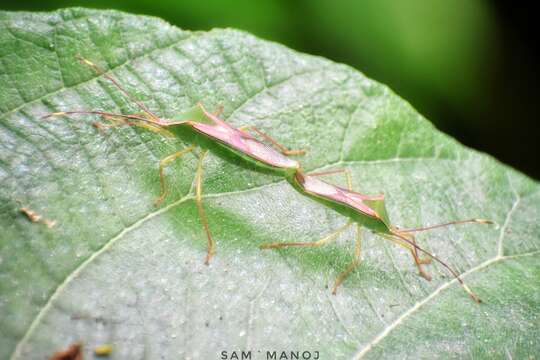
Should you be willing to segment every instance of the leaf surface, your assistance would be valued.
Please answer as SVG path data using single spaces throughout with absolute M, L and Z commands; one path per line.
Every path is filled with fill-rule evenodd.
M 538 184 L 488 156 L 468 149 L 441 133 L 392 91 L 346 66 L 296 52 L 236 30 L 185 32 L 158 19 L 109 11 L 71 9 L 50 13 L 0 13 L 0 246 L 0 358 L 40 359 L 80 339 L 88 357 L 95 345 L 113 343 L 111 358 L 218 358 L 222 351 L 252 350 L 255 360 L 269 351 L 320 351 L 320 358 L 525 358 L 540 353 L 540 270 L 540 193 Z M 351 260 L 354 234 L 352 227 L 334 243 L 321 248 L 291 248 L 278 251 L 260 250 L 257 246 L 271 241 L 316 241 L 348 221 L 339 214 L 300 194 L 282 179 L 214 150 L 204 160 L 203 200 L 218 250 L 209 267 L 202 265 L 207 245 L 194 202 L 193 184 L 197 154 L 186 155 L 166 170 L 171 192 L 165 204 L 155 209 L 152 201 L 159 195 L 158 160 L 188 145 L 183 139 L 170 139 L 140 128 L 120 127 L 103 131 L 91 126 L 98 119 L 86 116 L 41 120 L 45 113 L 64 110 L 104 110 L 135 114 L 138 110 L 104 79 L 75 60 L 79 54 L 95 62 L 115 76 L 137 98 L 162 117 L 171 117 L 200 101 L 212 110 L 224 105 L 223 117 L 234 126 L 254 124 L 291 148 L 307 148 L 308 154 L 300 159 L 309 171 L 346 167 L 352 169 L 354 189 L 367 194 L 385 193 L 392 222 L 405 228 L 473 217 L 492 218 L 497 226 L 468 225 L 421 234 L 418 242 L 456 267 L 485 303 L 476 306 L 440 265 L 427 266 L 434 279 L 429 283 L 419 277 L 408 253 L 371 233 L 363 232 L 362 263 L 333 297 L 328 288 Z M 53 228 L 31 222 L 19 210 L 24 206 L 57 223 Z M 344 184 L 338 176 L 328 180 Z

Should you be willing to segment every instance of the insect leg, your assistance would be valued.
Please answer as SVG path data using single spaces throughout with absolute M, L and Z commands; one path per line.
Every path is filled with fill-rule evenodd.
M 99 130 L 105 130 L 113 128 L 124 125 L 134 125 L 134 123 L 132 122 L 126 121 L 126 119 L 120 118 L 115 117 L 103 116 L 108 122 L 101 122 L 97 121 L 92 123 L 92 127 L 93 126 Z
M 207 153 L 207 149 L 200 154 L 197 168 L 196 179 L 196 195 L 195 199 L 200 219 L 206 233 L 208 242 L 207 255 L 205 260 L 205 264 L 208 265 L 211 258 L 214 254 L 214 243 L 209 229 L 208 222 L 202 203 L 202 180 L 203 168 L 202 166 L 204 157 Z
M 308 173 L 309 176 L 313 176 L 313 177 L 330 175 L 338 173 L 344 173 L 346 177 L 348 190 L 352 191 L 352 175 L 350 169 L 346 168 L 337 168 L 339 169 L 335 169 L 326 171 L 312 173 Z
M 262 249 L 280 248 L 294 246 L 321 246 L 333 240 L 341 233 L 347 229 L 352 223 L 351 220 L 344 225 L 325 237 L 317 241 L 311 242 L 283 242 L 262 244 L 258 247 Z
M 238 128 L 241 131 L 246 132 L 250 130 L 254 131 L 264 139 L 269 142 L 278 149 L 282 154 L 287 155 L 302 155 L 306 153 L 305 149 L 291 150 L 287 148 L 265 133 L 253 125 L 245 125 Z
M 416 245 L 416 243 L 411 240 L 398 231 L 394 231 L 393 234 L 396 237 L 425 254 L 446 268 L 455 278 L 460 284 L 463 288 L 474 301 L 480 304 L 482 301 L 464 282 L 460 277 L 458 273 L 442 260 L 433 254 L 426 250 Z
M 424 271 L 421 265 L 430 264 L 432 258 L 426 257 L 421 258 L 418 253 L 418 249 L 414 246 L 410 246 L 412 244 L 417 245 L 416 240 L 415 242 L 414 236 L 407 237 L 410 243 L 405 242 L 399 237 L 393 235 L 377 234 L 380 236 L 395 243 L 396 244 L 405 248 L 410 251 L 411 254 L 419 271 L 419 274 L 427 280 L 430 281 L 432 277 Z
M 423 264 L 427 264 L 430 263 L 430 259 L 426 259 L 422 258 L 419 257 L 417 248 L 413 246 L 410 250 L 411 254 L 412 255 L 419 272 L 420 276 L 421 276 L 426 279 L 426 280 L 431 281 L 432 277 L 428 274 L 426 273 L 422 267 Z M 414 245 L 417 245 L 414 236 L 410 236 L 410 238 L 409 238 Z
M 152 119 L 147 120 L 151 122 L 148 122 L 140 119 L 147 119 L 148 115 L 144 113 L 133 114 L 132 116 L 141 117 L 138 119 L 132 118 L 132 119 L 121 116 L 101 115 L 108 122 L 102 121 L 104 122 L 97 121 L 92 123 L 92 125 L 99 130 L 105 130 L 125 125 L 131 126 L 135 126 L 159 133 L 165 136 L 171 137 L 168 131 L 157 125 L 153 123 Z
M 192 145 L 182 150 L 172 154 L 164 158 L 159 161 L 159 165 L 160 187 L 160 196 L 155 200 L 154 205 L 159 206 L 166 196 L 167 192 L 165 180 L 165 172 L 164 174 L 165 167 L 173 161 L 190 152 L 195 149 L 195 145 Z
M 346 270 L 339 274 L 339 276 L 337 277 L 333 287 L 332 294 L 336 295 L 337 289 L 350 273 L 357 267 L 360 262 L 361 248 L 361 235 L 360 231 L 361 231 L 360 227 L 357 223 L 356 227 L 355 240 L 355 247 L 353 260 L 346 269 Z

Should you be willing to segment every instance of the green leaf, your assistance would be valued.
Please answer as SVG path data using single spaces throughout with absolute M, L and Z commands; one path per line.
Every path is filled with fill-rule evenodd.
M 439 131 L 390 90 L 346 66 L 296 52 L 236 30 L 185 32 L 158 19 L 113 12 L 71 9 L 50 13 L 0 13 L 0 112 L 0 358 L 41 359 L 80 340 L 88 357 L 96 345 L 110 343 L 114 348 L 111 359 L 166 358 L 217 359 L 222 351 L 253 350 L 253 359 L 266 359 L 264 351 L 320 351 L 320 359 L 367 358 L 528 358 L 540 353 L 540 282 L 539 241 L 540 193 L 538 184 L 485 155 L 466 148 Z M 352 169 L 354 188 L 362 193 L 385 193 L 391 220 L 402 228 L 474 217 L 492 218 L 497 226 L 466 225 L 422 234 L 418 242 L 455 266 L 485 303 L 477 306 L 437 263 L 426 267 L 433 276 L 431 283 L 420 278 L 406 251 L 365 231 L 363 236 L 362 263 L 333 297 L 327 287 L 351 260 L 353 231 L 345 232 L 336 243 L 320 248 L 292 248 L 275 251 L 258 249 L 261 243 L 281 241 L 316 241 L 348 220 L 299 193 L 283 180 L 216 151 L 208 155 L 204 162 L 203 200 L 218 250 L 209 267 L 203 265 L 207 242 L 196 211 L 192 186 L 197 156 L 187 155 L 166 170 L 171 192 L 165 205 L 154 209 L 153 200 L 159 195 L 158 160 L 186 145 L 181 139 L 169 139 L 140 128 L 122 127 L 101 131 L 92 126 L 96 118 L 82 116 L 41 120 L 42 115 L 53 111 L 81 109 L 134 113 L 138 110 L 102 77 L 75 60 L 78 53 L 111 72 L 134 96 L 163 117 L 171 117 L 200 101 L 212 110 L 223 104 L 223 117 L 233 125 L 255 124 L 290 148 L 307 148 L 308 154 L 301 159 L 307 171 L 345 167 Z M 19 211 L 24 206 L 57 223 L 53 228 L 31 221 Z

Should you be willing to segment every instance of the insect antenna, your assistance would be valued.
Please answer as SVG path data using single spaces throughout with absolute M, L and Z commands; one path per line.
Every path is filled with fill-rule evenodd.
M 464 282 L 460 277 L 458 273 L 454 270 L 446 263 L 439 258 L 428 251 L 424 249 L 402 235 L 398 232 L 393 232 L 393 234 L 413 247 L 418 250 L 424 253 L 440 264 L 448 270 L 456 279 L 473 300 L 478 303 L 482 303 L 482 301 Z
M 160 123 L 150 119 L 143 117 L 135 115 L 127 114 L 122 114 L 114 113 L 99 111 L 63 111 L 59 112 L 55 112 L 47 114 L 41 117 L 41 119 L 46 119 L 52 117 L 69 115 L 76 114 L 81 114 L 98 115 L 106 117 L 119 117 L 127 119 L 136 120 L 142 121 L 154 124 L 160 124 Z
M 63 111 L 61 112 L 56 112 L 44 115 L 40 119 L 46 119 L 51 117 L 71 115 L 83 115 L 87 114 L 94 115 L 99 115 L 104 117 L 115 118 L 121 118 L 124 123 L 131 126 L 137 126 L 160 134 L 166 137 L 173 137 L 174 135 L 169 131 L 164 128 L 164 123 L 160 121 L 156 121 L 143 116 L 136 115 L 130 114 L 121 114 L 99 111 Z M 94 123 L 93 125 L 100 128 L 101 123 Z
M 108 74 L 95 64 L 91 61 L 86 59 L 79 55 L 76 55 L 76 57 L 81 63 L 90 67 L 99 75 L 101 75 L 111 82 L 115 86 L 130 100 L 136 104 L 141 110 L 147 114 L 153 119 L 159 121 L 160 118 L 152 112 L 140 101 L 136 99 L 125 89 L 123 87 L 114 77 Z
M 420 232 L 438 228 L 462 224 L 474 223 L 479 224 L 493 224 L 493 221 L 485 219 L 468 219 L 466 220 L 460 220 L 439 224 L 424 227 L 405 229 L 399 229 L 399 231 L 403 233 L 416 232 Z

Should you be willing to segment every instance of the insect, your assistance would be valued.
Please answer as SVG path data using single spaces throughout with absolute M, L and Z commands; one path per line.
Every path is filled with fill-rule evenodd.
M 401 229 L 391 224 L 385 205 L 383 194 L 371 196 L 352 191 L 352 178 L 349 169 L 339 169 L 316 173 L 306 174 L 299 168 L 294 175 L 288 178 L 289 182 L 301 193 L 313 198 L 325 205 L 330 207 L 349 218 L 348 222 L 329 235 L 319 241 L 311 242 L 291 242 L 263 244 L 259 247 L 265 249 L 280 248 L 294 246 L 321 246 L 334 239 L 354 223 L 356 224 L 356 240 L 353 260 L 345 270 L 339 274 L 333 286 L 332 293 L 336 294 L 337 289 L 344 280 L 359 265 L 361 250 L 361 227 L 365 227 L 374 233 L 399 245 L 409 250 L 421 276 L 427 280 L 431 280 L 431 276 L 425 272 L 422 266 L 428 263 L 433 259 L 446 268 L 457 280 L 474 301 L 481 303 L 480 298 L 465 284 L 456 271 L 438 257 L 417 245 L 413 233 L 445 226 L 469 223 L 486 224 L 491 224 L 491 220 L 479 219 L 460 220 L 421 228 L 409 229 Z M 322 181 L 317 177 L 334 174 L 344 172 L 347 178 L 347 189 Z M 428 256 L 426 259 L 419 256 L 420 252 Z
M 160 187 L 160 195 L 155 202 L 156 207 L 166 198 L 167 188 L 165 180 L 165 169 L 168 164 L 186 154 L 195 150 L 198 144 L 204 149 L 199 155 L 195 179 L 195 199 L 200 219 L 207 237 L 208 246 L 205 261 L 207 265 L 214 254 L 214 243 L 202 203 L 202 190 L 203 160 L 211 143 L 218 144 L 234 154 L 256 166 L 271 170 L 279 174 L 292 176 L 300 166 L 299 162 L 285 155 L 303 155 L 305 150 L 289 150 L 271 137 L 254 126 L 250 125 L 235 128 L 219 118 L 219 112 L 215 114 L 207 111 L 200 103 L 186 112 L 168 119 L 162 119 L 152 112 L 141 102 L 133 98 L 114 77 L 102 71 L 99 67 L 89 60 L 79 57 L 79 61 L 93 69 L 107 79 L 127 97 L 139 107 L 142 113 L 131 115 L 114 113 L 102 111 L 64 111 L 47 114 L 42 118 L 80 114 L 98 115 L 110 120 L 112 124 L 94 123 L 96 127 L 102 129 L 123 124 L 139 126 L 162 134 L 166 136 L 191 135 L 193 144 L 160 160 L 159 165 Z M 250 134 L 251 130 L 273 146 L 267 145 Z
M 421 267 L 433 259 L 442 265 L 454 276 L 469 295 L 477 302 L 482 302 L 460 278 L 457 272 L 439 258 L 417 245 L 413 233 L 438 227 L 464 223 L 492 223 L 488 220 L 476 219 L 458 221 L 416 229 L 401 229 L 391 224 L 385 206 L 383 195 L 368 196 L 353 191 L 350 172 L 345 169 L 316 173 L 304 174 L 299 162 L 286 156 L 304 154 L 305 150 L 289 150 L 268 135 L 253 126 L 245 126 L 234 128 L 219 118 L 219 113 L 210 113 L 200 104 L 183 113 L 168 119 L 162 119 L 150 111 L 143 103 L 136 100 L 111 76 L 102 72 L 93 62 L 80 58 L 81 62 L 91 67 L 110 81 L 127 97 L 141 109 L 143 113 L 130 115 L 99 111 L 65 111 L 49 114 L 43 117 L 83 114 L 98 115 L 112 121 L 111 125 L 96 122 L 95 126 L 101 129 L 123 124 L 139 126 L 169 136 L 180 136 L 188 132 L 192 132 L 194 144 L 162 159 L 159 164 L 160 186 L 161 192 L 155 203 L 159 205 L 164 199 L 167 193 L 164 171 L 168 164 L 186 154 L 195 150 L 196 144 L 204 148 L 199 157 L 195 179 L 195 198 L 200 219 L 208 239 L 207 255 L 205 261 L 207 265 L 214 253 L 214 244 L 202 203 L 202 165 L 209 143 L 218 144 L 238 156 L 257 166 L 269 169 L 281 175 L 300 193 L 314 198 L 323 204 L 330 207 L 349 218 L 346 224 L 321 240 L 314 242 L 295 242 L 262 244 L 260 248 L 267 249 L 294 246 L 320 246 L 334 239 L 354 223 L 356 223 L 356 236 L 354 257 L 352 263 L 337 277 L 331 293 L 336 293 L 339 286 L 360 262 L 361 244 L 360 230 L 362 226 L 383 237 L 409 250 L 421 276 L 428 280 L 432 279 Z M 329 175 L 343 171 L 347 176 L 347 189 L 319 180 L 319 176 Z M 252 130 L 273 146 L 272 147 L 260 141 L 246 131 Z M 424 253 L 428 258 L 421 258 L 419 253 Z

